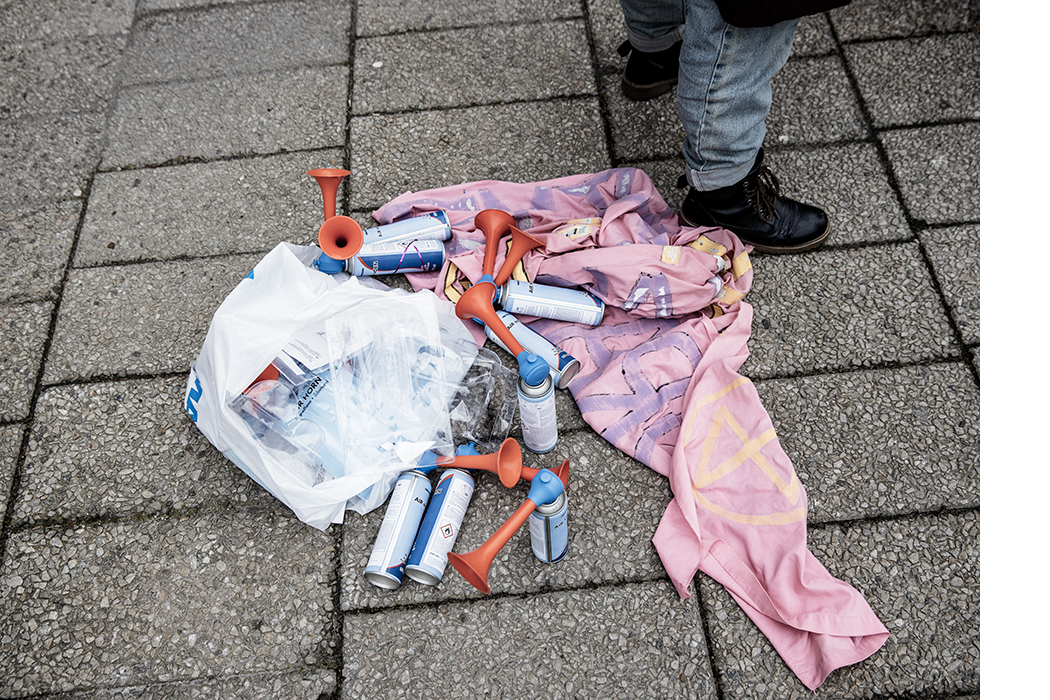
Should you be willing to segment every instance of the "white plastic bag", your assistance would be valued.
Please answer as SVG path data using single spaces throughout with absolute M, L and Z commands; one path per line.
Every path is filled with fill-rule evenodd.
M 228 296 L 215 313 L 201 351 L 189 374 L 185 407 L 203 434 L 229 459 L 295 512 L 302 521 L 322 530 L 332 523 L 341 523 L 348 505 L 362 513 L 383 503 L 398 473 L 416 465 L 412 462 L 391 460 L 346 471 L 345 475 L 315 479 L 304 478 L 302 453 L 274 443 L 288 437 L 294 443 L 294 430 L 282 432 L 265 445 L 236 408 L 241 395 L 298 332 L 327 324 L 328 320 L 367 306 L 373 315 L 378 301 L 416 295 L 389 289 L 375 280 L 329 276 L 308 266 L 320 252 L 315 246 L 298 246 L 282 243 L 268 253 Z M 440 339 L 458 348 L 460 341 L 471 337 L 461 323 L 444 322 Z M 428 292 L 419 292 L 446 319 L 452 306 Z M 450 434 L 443 444 L 421 438 L 422 449 L 451 450 Z M 447 378 L 454 392 L 461 375 Z M 375 321 L 381 324 L 386 320 L 380 315 Z M 344 441 L 345 450 L 353 449 Z

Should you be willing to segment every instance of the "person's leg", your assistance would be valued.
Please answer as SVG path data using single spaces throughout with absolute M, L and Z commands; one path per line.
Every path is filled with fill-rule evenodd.
M 683 150 L 688 168 L 687 177 L 690 185 L 701 190 L 709 190 L 734 184 L 743 178 L 753 165 L 766 133 L 766 120 L 772 100 L 771 80 L 785 63 L 791 51 L 797 20 L 782 22 L 771 27 L 753 28 L 738 28 L 724 22 L 713 0 L 691 0 L 687 10 L 678 91 L 678 107 L 686 138 Z
M 682 27 L 685 20 L 684 0 L 621 0 L 628 39 L 617 49 L 621 56 L 630 56 L 622 77 L 621 88 L 626 96 L 634 100 L 647 100 L 669 91 L 678 81 L 678 57 L 682 42 Z
M 689 192 L 681 210 L 682 223 L 694 226 L 723 226 L 757 249 L 766 252 L 799 252 L 819 246 L 827 237 L 830 228 L 824 211 L 779 196 L 779 184 L 762 162 L 762 145 L 766 132 L 766 121 L 772 100 L 771 81 L 789 57 L 798 20 L 790 20 L 765 28 L 738 28 L 724 22 L 713 0 L 689 0 L 680 59 L 678 94 L 679 114 L 686 136 L 683 148 Z

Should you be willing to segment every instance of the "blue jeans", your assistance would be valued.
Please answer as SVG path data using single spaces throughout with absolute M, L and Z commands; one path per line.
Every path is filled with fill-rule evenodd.
M 707 191 L 738 183 L 751 170 L 766 133 L 765 121 L 772 101 L 771 80 L 784 64 L 790 53 L 798 20 L 788 20 L 766 28 L 739 28 L 724 22 L 713 0 L 621 0 L 628 37 L 635 50 L 653 52 L 669 48 L 679 40 L 683 40 L 677 90 L 679 116 L 685 132 L 683 149 L 689 184 L 698 190 Z

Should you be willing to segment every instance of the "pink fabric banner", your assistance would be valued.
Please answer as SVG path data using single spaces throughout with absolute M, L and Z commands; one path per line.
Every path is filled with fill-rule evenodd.
M 451 300 L 481 276 L 484 236 L 472 223 L 476 212 L 491 207 L 510 212 L 522 227 L 545 244 L 527 253 L 517 276 L 539 283 L 582 288 L 606 302 L 605 318 L 597 328 L 544 319 L 522 318 L 533 329 L 581 361 L 582 369 L 569 388 L 588 424 L 613 445 L 669 478 L 674 495 L 653 541 L 678 592 L 684 598 L 698 569 L 725 586 L 807 688 L 816 689 L 833 669 L 860 661 L 878 650 L 889 635 L 858 591 L 830 575 L 806 548 L 806 495 L 751 382 L 737 372 L 747 355 L 753 309 L 740 299 L 750 288 L 752 275 L 747 248 L 729 230 L 681 228 L 676 217 L 641 170 L 624 168 L 530 184 L 489 181 L 404 194 L 373 213 L 380 224 L 443 208 L 454 230 L 445 270 L 409 276 L 416 289 L 427 288 Z M 499 271 L 507 249 L 501 244 L 495 269 Z M 479 327 L 473 330 L 480 343 L 485 338 Z

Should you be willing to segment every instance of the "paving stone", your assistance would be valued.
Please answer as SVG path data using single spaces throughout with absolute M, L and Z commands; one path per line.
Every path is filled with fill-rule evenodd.
M 343 64 L 348 60 L 351 5 L 329 0 L 287 0 L 262 4 L 213 6 L 202 12 L 166 13 L 146 17 L 136 24 L 127 53 L 124 85 L 181 80 L 199 80 L 229 75 L 286 69 L 309 65 Z
M 519 103 L 403 114 L 360 117 L 351 120 L 351 209 L 358 210 L 374 209 L 402 193 L 487 179 L 533 182 L 573 174 L 600 171 L 610 167 L 598 105 L 596 99 L 584 98 L 538 103 Z
M 979 149 L 980 125 L 976 123 L 960 124 L 883 132 L 879 137 L 883 141 L 905 201 L 905 205 L 911 215 L 928 223 L 961 223 L 979 220 L 980 210 L 980 158 Z
M 767 141 L 781 145 L 835 142 L 866 137 L 868 133 L 861 111 L 840 58 L 836 55 L 822 58 L 799 58 L 789 60 L 772 81 L 773 100 L 767 120 Z
M 56 0 L 46 3 L 7 2 L 0 6 L 0 43 L 9 43 L 39 40 L 58 41 L 90 36 L 120 34 L 128 31 L 132 24 L 135 0 L 117 0 L 102 2 L 84 2 L 80 0 Z
M 555 564 L 543 563 L 532 554 L 527 526 L 516 533 L 494 559 L 487 580 L 494 594 L 523 594 L 643 580 L 667 579 L 651 539 L 672 496 L 667 479 L 622 453 L 593 432 L 580 431 L 561 438 L 553 451 L 540 456 L 524 450 L 524 466 L 555 469 L 566 459 L 570 460 L 569 493 L 569 547 L 565 558 Z M 364 579 L 364 572 L 386 509 L 385 505 L 364 517 L 350 514 L 343 528 L 341 604 L 344 610 L 372 609 L 446 600 L 485 597 L 448 565 L 439 587 L 429 587 L 407 579 L 395 592 L 378 588 Z M 466 553 L 483 544 L 527 498 L 529 483 L 524 480 L 508 491 L 493 475 L 481 472 L 453 551 Z
M 254 256 L 237 256 L 193 262 L 172 262 L 97 268 L 71 271 L 64 293 L 52 347 L 45 369 L 46 383 L 103 376 L 187 371 L 199 353 L 212 316 L 222 301 L 260 258 Z
M 935 32 L 950 32 L 971 29 L 970 17 L 973 6 L 969 0 L 855 0 L 848 5 L 831 11 L 828 16 L 843 42 L 865 39 L 910 36 Z
M 8 504 L 8 496 L 17 466 L 17 463 L 25 429 L 21 424 L 0 425 L 0 522 L 5 518 Z
M 57 297 L 72 247 L 83 202 L 74 200 L 65 202 L 45 203 L 34 206 L 20 206 L 0 210 L 0 303 L 13 303 Z
M 12 515 L 16 528 L 56 520 L 152 515 L 232 504 L 274 508 L 277 501 L 212 447 L 184 412 L 185 377 L 166 378 L 54 387 L 43 392 L 37 402 L 30 442 Z
M 342 151 L 332 150 L 98 174 L 95 179 L 74 264 L 79 267 L 122 261 L 148 260 L 269 250 L 282 240 L 302 244 L 316 241 L 317 230 L 323 221 L 323 199 L 318 184 L 306 171 L 320 167 L 342 167 Z
M 142 16 L 151 13 L 168 10 L 190 9 L 195 8 L 210 7 L 218 4 L 211 0 L 138 0 L 136 11 L 137 16 Z M 255 4 L 258 0 L 222 0 L 221 5 L 238 5 Z
M 977 346 L 970 348 L 970 350 L 979 378 L 980 368 L 980 346 Z
M 86 192 L 90 176 L 97 164 L 106 122 L 106 115 L 100 112 L 16 119 L 0 119 L 0 209 L 20 208 L 28 204 L 79 198 Z
M 126 38 L 119 36 L 92 37 L 58 42 L 37 41 L 3 46 L 5 72 L 0 84 L 0 116 L 19 118 L 35 116 L 104 111 L 108 104 L 117 77 Z
M 2 353 L 0 357 L 0 421 L 20 420 L 28 416 L 33 392 L 46 342 L 53 306 L 52 302 L 38 302 L 0 307 L 0 338 Z
M 623 12 L 619 0 L 587 0 L 587 13 L 598 71 L 604 77 L 615 73 L 618 81 L 627 60 L 618 55 L 617 48 L 627 38 Z
M 607 108 L 614 158 L 625 161 L 653 160 L 673 158 L 681 155 L 685 134 L 677 113 L 677 92 L 673 90 L 651 100 L 642 102 L 629 100 L 621 91 L 619 73 L 602 77 L 602 92 Z
M 876 366 L 885 363 L 913 363 L 959 356 L 960 349 L 916 244 L 900 244 L 857 249 L 819 251 L 801 256 L 754 256 L 754 284 L 746 299 L 752 304 L 755 314 L 749 346 L 752 354 L 740 371 L 751 378 L 785 377 L 797 374 Z
M 846 527 L 810 528 L 808 545 L 816 558 L 834 575 L 858 589 L 891 634 L 881 650 L 860 663 L 833 672 L 817 692 L 825 698 L 917 697 L 953 696 L 978 691 L 980 671 L 979 516 L 975 511 L 959 514 L 941 514 L 910 519 L 856 523 Z M 813 698 L 813 692 L 805 689 L 725 590 L 704 575 L 698 588 L 706 616 L 712 648 L 712 657 L 722 696 L 728 700 L 740 698 Z
M 215 158 L 342 146 L 344 139 L 348 69 L 344 66 L 308 68 L 187 83 L 131 87 L 120 92 L 110 126 L 108 144 L 103 156 L 102 169 L 107 170 L 137 165 L 164 164 L 185 158 Z
M 824 55 L 835 51 L 837 47 L 826 12 L 821 14 L 807 16 L 800 19 L 794 39 L 791 56 L 796 57 Z
M 482 0 L 464 0 L 454 3 L 435 3 L 424 0 L 361 0 L 357 5 L 356 30 L 360 37 L 470 26 L 484 27 L 496 24 L 506 24 L 536 22 L 580 16 L 580 4 L 569 0 L 553 0 L 549 2 L 526 0 L 522 2 Z
M 863 98 L 877 127 L 881 127 L 950 120 L 979 118 L 980 108 L 980 50 L 978 34 L 962 34 L 868 43 L 845 47 L 845 54 L 856 77 Z
M 148 519 L 80 526 L 71 529 L 41 528 L 11 534 L 7 541 L 0 584 L 0 663 L 7 671 L 0 680 L 0 692 L 19 695 L 216 677 L 220 679 L 239 673 L 318 669 L 330 654 L 334 547 L 332 537 L 295 520 L 266 513 L 228 511 L 180 519 Z
M 889 178 L 874 146 L 865 142 L 810 150 L 768 150 L 767 163 L 779 179 L 785 196 L 821 206 L 828 214 L 833 228 L 826 245 L 848 245 L 909 239 L 913 236 L 899 202 L 889 183 Z
M 960 331 L 964 344 L 980 343 L 980 229 L 978 225 L 947 228 L 926 229 L 920 232 L 920 238 L 933 265 L 934 273 L 948 303 L 951 314 Z
M 950 508 L 979 507 L 980 431 L 980 394 L 969 368 L 961 362 L 758 382 L 756 386 L 783 447 L 807 491 L 810 523 L 880 517 Z
M 405 610 L 346 616 L 343 697 L 400 698 L 406 685 L 435 698 L 517 697 L 573 698 L 712 697 L 716 694 L 697 608 L 692 600 L 680 600 L 668 581 L 564 592 L 540 596 L 503 598 L 472 603 L 442 605 L 425 611 Z
M 220 698 L 227 700 L 252 700 L 263 697 L 278 698 L 285 700 L 317 700 L 331 696 L 335 692 L 336 678 L 333 671 L 321 670 L 305 673 L 263 674 L 159 684 L 150 686 L 146 685 L 63 694 L 59 696 L 45 696 L 45 700 L 136 700 L 194 700 L 205 697 Z
M 596 94 L 588 44 L 583 21 L 575 20 L 510 26 L 498 26 L 404 34 L 358 40 L 355 50 L 353 114 L 424 109 Z M 536 46 L 544 46 L 544 51 L 535 51 Z

